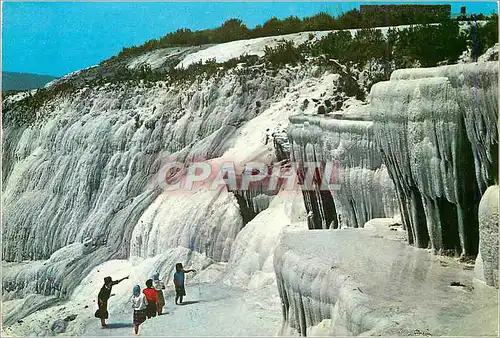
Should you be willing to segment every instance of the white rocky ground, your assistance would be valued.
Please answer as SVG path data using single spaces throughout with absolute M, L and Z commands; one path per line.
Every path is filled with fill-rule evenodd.
M 234 289 L 221 284 L 209 284 L 193 285 L 187 289 L 188 296 L 183 306 L 177 306 L 173 304 L 174 292 L 167 293 L 168 304 L 165 308 L 166 314 L 146 321 L 141 327 L 141 336 L 156 336 L 161 335 L 172 336 L 274 336 L 277 332 L 277 325 L 282 317 L 281 313 L 280 300 L 275 287 L 267 287 L 254 291 L 247 291 L 239 289 Z M 130 311 L 126 313 L 115 313 L 110 321 L 110 330 L 104 330 L 99 327 L 98 320 L 95 320 L 85 328 L 84 335 L 99 336 L 131 336 L 131 315 Z
M 275 256 L 275 265 L 278 275 L 278 282 L 287 298 L 289 310 L 286 324 L 306 330 L 308 336 L 312 333 L 324 335 L 407 335 L 457 336 L 462 335 L 498 335 L 498 291 L 474 280 L 472 266 L 458 263 L 454 258 L 436 256 L 427 250 L 410 247 L 404 242 L 405 233 L 392 219 L 373 219 L 362 229 L 318 230 L 313 232 L 284 234 Z M 325 321 L 325 316 L 332 318 Z
M 180 246 L 149 258 L 132 257 L 128 260 L 112 260 L 98 266 L 86 277 L 73 293 L 69 301 L 57 306 L 33 313 L 19 322 L 4 328 L 5 335 L 51 335 L 55 333 L 63 333 L 67 335 L 131 335 L 130 291 L 135 284 L 144 285 L 144 280 L 159 270 L 167 283 L 166 298 L 166 315 L 147 321 L 142 328 L 142 335 L 170 335 L 174 336 L 211 335 L 267 336 L 276 334 L 281 320 L 281 303 L 276 287 L 276 282 L 272 264 L 272 255 L 280 234 L 285 230 L 305 229 L 303 223 L 297 223 L 305 213 L 300 199 L 295 195 L 280 194 L 271 203 L 270 207 L 261 213 L 238 234 L 228 263 L 214 263 L 211 259 Z M 129 274 L 131 278 L 112 288 L 115 296 L 111 298 L 109 307 L 111 328 L 107 330 L 100 329 L 98 322 L 93 316 L 96 307 L 95 298 L 104 278 L 109 274 L 116 279 Z M 196 274 L 187 276 L 187 301 L 197 302 L 180 307 L 173 305 L 172 281 L 173 267 L 177 261 L 189 262 L 189 266 L 199 270 Z M 3 303 L 8 311 L 20 301 L 12 300 Z M 73 321 L 63 321 L 73 315 L 77 315 Z

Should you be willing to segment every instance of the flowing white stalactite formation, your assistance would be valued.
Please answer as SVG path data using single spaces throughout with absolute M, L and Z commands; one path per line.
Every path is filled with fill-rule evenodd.
M 498 63 L 487 62 L 425 69 L 400 70 L 393 73 L 390 81 L 376 84 L 372 87 L 370 107 L 376 138 L 397 189 L 403 222 L 408 227 L 409 243 L 425 248 L 429 245 L 436 251 L 450 250 L 464 256 L 475 256 L 478 248 L 478 232 L 477 209 L 481 195 L 486 187 L 496 182 L 496 169 L 498 165 L 498 139 L 496 122 L 498 118 Z
M 335 212 L 351 213 L 350 219 L 365 221 L 374 217 L 373 211 L 392 217 L 391 210 L 399 209 L 403 227 L 398 227 L 394 219 L 367 222 L 364 230 L 342 229 L 320 234 L 313 232 L 284 235 L 275 253 L 274 263 L 283 305 L 284 331 L 291 328 L 304 336 L 309 332 L 338 335 L 365 334 L 401 335 L 423 333 L 432 328 L 432 335 L 462 334 L 466 332 L 498 333 L 494 311 L 497 307 L 498 290 L 473 286 L 473 274 L 451 260 L 443 260 L 423 250 L 407 247 L 406 243 L 433 251 L 467 258 L 475 255 L 480 245 L 487 258 L 477 260 L 484 265 L 484 271 L 475 272 L 491 286 L 497 285 L 491 276 L 499 266 L 493 263 L 495 248 L 489 234 L 497 228 L 488 219 L 495 214 L 492 187 L 479 205 L 480 199 L 487 187 L 497 182 L 496 174 L 498 145 L 498 63 L 486 62 L 425 69 L 408 69 L 394 72 L 390 80 L 372 86 L 368 106 L 360 107 L 358 112 L 341 120 L 328 117 L 292 116 L 289 134 L 292 145 L 292 156 L 301 162 L 340 159 L 340 180 L 347 185 L 333 194 Z M 320 212 L 319 223 L 326 218 L 321 213 L 330 208 L 323 200 L 304 197 L 306 208 Z M 483 327 L 465 328 L 460 318 L 469 324 L 481 319 L 483 310 L 486 321 Z M 390 184 L 383 184 L 384 180 L 375 181 L 376 173 L 383 170 Z M 441 318 L 438 312 L 443 300 L 450 315 Z M 417 308 L 400 306 L 404 304 L 418 304 Z M 353 228 L 365 225 L 350 221 Z M 316 190 L 309 194 L 317 196 L 321 191 Z M 478 210 L 482 226 L 478 226 Z M 355 200 L 349 209 L 349 199 Z M 408 299 L 418 294 L 420 299 Z M 348 184 L 355 177 L 355 184 Z M 315 251 L 307 250 L 314 245 Z
M 331 84 L 333 74 L 318 72 L 316 67 L 287 67 L 274 74 L 258 67 L 243 73 L 237 69 L 220 78 L 201 79 L 191 84 L 169 85 L 165 82 L 108 84 L 93 88 L 85 87 L 73 93 L 56 97 L 36 112 L 36 122 L 21 126 L 4 118 L 3 187 L 3 300 L 9 312 L 4 323 L 9 325 L 39 309 L 69 298 L 76 292 L 84 276 L 97 276 L 95 269 L 108 261 L 128 259 L 141 260 L 158 259 L 149 269 L 161 268 L 162 273 L 170 273 L 167 265 L 179 259 L 187 264 L 194 262 L 202 268 L 230 260 L 233 244 L 244 223 L 241 213 L 242 206 L 231 192 L 203 190 L 184 192 L 177 196 L 170 195 L 159 187 L 158 174 L 165 161 L 175 160 L 185 163 L 208 160 L 222 157 L 242 168 L 244 163 L 254 158 L 271 163 L 274 155 L 273 144 L 264 145 L 262 137 L 266 127 L 274 127 L 299 111 L 299 100 L 315 95 Z M 254 209 L 257 213 L 270 205 L 273 199 L 251 196 Z M 5 116 L 16 114 L 14 102 L 26 94 L 8 97 L 4 102 Z
M 412 334 L 428 325 L 444 328 L 431 333 L 453 335 L 462 318 L 477 319 L 478 309 L 491 309 L 496 298 L 494 289 L 468 289 L 472 271 L 406 244 L 467 257 L 475 255 L 480 247 L 484 269 L 480 278 L 495 286 L 492 243 L 484 238 L 493 229 L 487 218 L 495 213 L 489 186 L 497 184 L 498 144 L 498 64 L 493 62 L 395 71 L 390 80 L 374 85 L 367 105 L 344 94 L 339 75 L 317 67 L 309 60 L 304 64 L 270 71 L 260 66 L 243 69 L 239 66 L 218 77 L 201 77 L 190 83 L 142 82 L 109 83 L 56 96 L 32 113 L 34 123 L 15 123 L 16 102 L 30 93 L 21 93 L 4 99 L 2 202 L 3 208 L 2 275 L 4 322 L 10 333 L 20 335 L 84 334 L 93 317 L 95 297 L 105 275 L 131 275 L 130 280 L 118 285 L 110 310 L 113 314 L 129 312 L 129 289 L 157 270 L 170 284 L 174 264 L 180 261 L 200 269 L 189 283 L 225 282 L 224 294 L 235 287 L 269 295 L 272 321 L 281 298 L 284 322 L 282 334 L 296 330 L 302 335 L 318 332 L 328 323 L 328 334 Z M 176 160 L 186 165 L 199 160 L 214 165 L 232 160 L 239 171 L 251 160 L 271 165 L 289 160 L 298 163 L 301 176 L 306 162 L 341 164 L 334 178 L 340 189 L 326 190 L 310 185 L 299 191 L 266 191 L 264 186 L 246 191 L 235 189 L 211 190 L 203 187 L 175 194 L 161 189 L 163 164 Z M 171 58 L 183 58 L 183 65 L 212 57 L 223 49 L 220 62 L 248 51 L 261 56 L 266 42 L 278 43 L 274 37 L 201 48 L 159 50 L 129 60 L 128 68 L 137 68 L 145 62 L 159 69 Z M 266 129 L 280 126 L 271 143 L 263 140 Z M 87 72 L 76 72 L 65 79 L 81 83 Z M 296 43 L 310 38 L 308 33 L 286 36 Z M 483 192 L 489 191 L 488 199 L 479 204 Z M 63 326 L 64 317 L 79 316 Z M 491 334 L 490 321 L 483 331 Z M 98 73 L 104 65 L 88 70 Z M 457 279 L 465 285 L 449 285 Z M 314 174 L 321 181 L 323 171 Z M 315 39 L 327 33 L 315 33 Z
M 339 170 L 333 172 L 335 183 L 339 185 L 339 190 L 328 191 L 317 189 L 309 191 L 304 189 L 304 198 L 308 211 L 312 210 L 315 222 L 329 226 L 331 222 L 341 223 L 340 226 L 361 227 L 370 219 L 384 217 L 393 217 L 399 214 L 394 186 L 377 148 L 373 131 L 373 122 L 369 121 L 349 120 L 342 120 L 312 116 L 295 116 L 290 118 L 291 124 L 289 135 L 292 145 L 292 158 L 299 163 L 310 162 L 322 162 L 333 163 L 338 162 Z

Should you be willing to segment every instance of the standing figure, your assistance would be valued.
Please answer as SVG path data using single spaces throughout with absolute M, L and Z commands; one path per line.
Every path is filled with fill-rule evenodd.
M 185 273 L 193 272 L 197 271 L 193 269 L 189 270 L 184 270 L 182 263 L 177 263 L 175 267 L 176 268 L 176 272 L 174 274 L 174 283 L 176 292 L 175 303 L 177 305 L 182 304 L 183 298 L 186 295 L 185 290 L 184 282 L 185 278 Z
M 269 128 L 267 128 L 265 132 L 265 143 L 263 144 L 267 145 L 269 140 L 271 137 L 271 132 Z
M 312 230 L 313 229 L 315 229 L 314 219 L 314 215 L 312 211 L 309 211 L 308 216 L 307 214 L 307 218 L 308 228 Z
M 139 285 L 135 285 L 133 289 L 132 306 L 134 310 L 133 316 L 134 332 L 135 335 L 138 335 L 139 331 L 139 327 L 146 319 L 146 311 L 148 303 L 145 294 L 141 293 L 141 289 Z
M 158 310 L 158 315 L 161 315 L 162 313 L 163 306 L 165 305 L 165 301 L 163 291 L 165 289 L 165 285 L 163 281 L 159 279 L 159 273 L 156 273 L 153 277 L 153 287 L 156 289 L 158 297 L 158 307 L 157 312 Z
M 109 315 L 108 313 L 107 308 L 109 298 L 115 294 L 111 294 L 112 286 L 117 284 L 124 280 L 130 278 L 127 276 L 114 282 L 110 276 L 104 278 L 104 284 L 101 289 L 98 295 L 98 309 L 95 314 L 95 317 L 100 318 L 101 322 L 101 328 L 107 328 L 106 322 L 106 318 L 107 320 Z
M 153 280 L 149 278 L 146 282 L 146 287 L 143 291 L 143 292 L 146 297 L 148 303 L 146 311 L 147 317 L 148 319 L 156 316 L 157 315 L 158 305 L 158 295 L 157 291 L 153 288 Z

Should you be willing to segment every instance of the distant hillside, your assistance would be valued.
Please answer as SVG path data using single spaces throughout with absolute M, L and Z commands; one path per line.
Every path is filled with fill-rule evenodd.
M 23 90 L 34 89 L 42 87 L 49 82 L 57 78 L 56 77 L 45 75 L 41 75 L 28 73 L 6 72 L 2 72 L 2 91 L 17 90 Z

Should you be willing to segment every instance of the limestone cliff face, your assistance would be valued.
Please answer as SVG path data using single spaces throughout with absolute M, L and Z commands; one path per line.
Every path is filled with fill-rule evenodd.
M 375 84 L 371 91 L 368 105 L 358 107 L 356 114 L 346 114 L 339 119 L 334 116 L 292 116 L 289 134 L 292 147 L 292 158 L 297 162 L 338 161 L 340 167 L 338 177 L 339 191 L 304 187 L 303 191 L 306 207 L 312 214 L 314 228 L 337 227 L 340 219 L 346 226 L 359 227 L 373 217 L 392 217 L 400 212 L 403 225 L 408 231 L 408 243 L 423 248 L 430 247 L 436 251 L 450 251 L 456 255 L 473 256 L 477 254 L 479 236 L 477 216 L 479 201 L 487 186 L 495 183 L 498 160 L 498 140 L 496 123 L 498 116 L 498 65 L 494 61 L 434 68 L 399 70 L 393 73 L 391 80 Z
M 152 259 L 156 267 L 172 266 L 177 258 L 205 267 L 215 262 L 228 262 L 239 269 L 232 278 L 245 284 L 259 285 L 273 282 L 271 262 L 276 238 L 288 224 L 283 212 L 260 213 L 271 204 L 275 195 L 258 189 L 247 192 L 198 190 L 179 197 L 162 191 L 160 171 L 164 162 L 174 160 L 185 163 L 225 158 L 243 163 L 259 156 L 270 162 L 289 159 L 300 164 L 307 162 L 340 163 L 336 179 L 339 189 L 327 190 L 307 185 L 302 192 L 306 212 L 312 212 L 310 228 L 361 227 L 372 218 L 401 216 L 409 244 L 468 255 L 477 254 L 479 230 L 477 215 L 480 198 L 488 186 L 497 183 L 498 64 L 487 63 L 395 72 L 390 80 L 373 86 L 368 106 L 340 93 L 339 76 L 307 64 L 271 71 L 259 66 L 248 69 L 234 69 L 217 78 L 200 78 L 193 82 L 173 85 L 163 81 L 134 83 L 126 82 L 83 87 L 67 95 L 57 95 L 32 114 L 32 123 L 19 123 L 11 118 L 18 113 L 16 104 L 26 93 L 4 99 L 2 203 L 3 298 L 15 310 L 23 300 L 23 311 L 10 311 L 9 323 L 67 297 L 94 268 L 109 260 L 122 259 L 132 266 L 132 258 Z M 285 315 L 296 317 L 293 325 L 313 325 L 326 316 L 341 290 L 325 290 L 328 281 L 343 284 L 335 273 L 330 273 L 310 291 L 304 284 L 296 284 L 296 271 L 306 271 L 310 280 L 321 279 L 326 273 L 325 267 L 292 271 L 300 260 L 283 248 L 278 251 L 274 262 L 281 298 L 294 299 Z M 259 138 L 272 123 L 285 123 L 291 115 L 287 137 L 282 134 L 266 146 Z M 335 107 L 343 119 L 320 117 L 312 113 L 332 111 Z M 269 232 L 264 225 L 276 215 L 282 217 Z M 76 72 L 65 80 L 83 83 L 82 75 Z M 361 332 L 373 326 L 362 324 L 348 332 Z M 493 256 L 481 248 L 486 266 Z M 241 231 L 253 216 L 256 220 L 247 231 Z M 136 274 L 142 276 L 154 267 L 148 266 Z M 102 66 L 91 69 L 95 74 L 106 70 Z M 348 100 L 357 101 L 348 109 L 343 106 Z M 340 97 L 335 105 L 326 97 Z M 254 276 L 263 270 L 263 282 Z M 265 254 L 255 258 L 263 245 Z
M 254 102 L 260 100 L 264 109 L 285 90 L 288 82 L 296 81 L 302 75 L 289 74 L 290 77 L 244 76 L 231 75 L 219 80 L 212 79 L 190 85 L 170 87 L 163 83 L 136 85 L 119 84 L 93 88 L 84 88 L 69 96 L 56 98 L 36 113 L 44 119 L 29 126 L 17 126 L 8 120 L 4 121 L 4 166 L 3 205 L 3 258 L 8 261 L 48 259 L 56 250 L 75 242 L 81 242 L 88 237 L 92 238 L 96 249 L 106 247 L 107 256 L 127 257 L 133 228 L 144 210 L 148 207 L 159 193 L 156 175 L 159 171 L 162 161 L 170 157 L 182 162 L 194 159 L 210 159 L 221 155 L 228 147 L 235 132 L 241 125 L 259 114 Z
M 186 257 L 202 255 L 210 262 L 228 262 L 235 237 L 248 221 L 242 218 L 242 207 L 247 206 L 254 215 L 268 206 L 271 197 L 262 196 L 257 190 L 237 198 L 232 192 L 193 191 L 180 197 L 165 193 L 159 183 L 161 169 L 164 162 L 175 160 L 185 164 L 218 158 L 228 153 L 226 160 L 243 162 L 247 152 L 268 152 L 261 139 L 266 127 L 274 127 L 268 116 L 282 116 L 282 123 L 299 109 L 297 101 L 304 92 L 323 90 L 325 80 L 331 83 L 331 74 L 322 79 L 322 74 L 309 65 L 271 72 L 259 67 L 245 71 L 235 69 L 218 78 L 201 78 L 194 82 L 171 85 L 166 82 L 110 83 L 93 87 L 84 87 L 68 94 L 55 96 L 34 113 L 34 123 L 18 123 L 12 117 L 19 113 L 17 103 L 26 93 L 8 97 L 4 102 L 3 159 L 3 239 L 2 244 L 4 301 L 22 298 L 28 295 L 47 297 L 22 313 L 27 314 L 44 304 L 66 298 L 94 267 L 113 259 L 160 257 L 171 249 L 181 247 L 192 253 Z M 256 121 L 261 129 L 245 128 L 249 121 Z M 67 78 L 77 82 L 79 74 L 74 74 Z
M 456 327 L 464 313 L 470 321 L 479 316 L 476 307 L 484 306 L 482 292 L 496 299 L 498 294 L 492 289 L 472 291 L 472 273 L 453 262 L 454 268 L 448 263 L 435 264 L 436 259 L 426 252 L 392 241 L 391 230 L 405 230 L 406 243 L 421 248 L 431 248 L 435 252 L 473 257 L 480 251 L 476 274 L 489 285 L 498 287 L 498 186 L 486 187 L 497 183 L 498 149 L 498 63 L 486 62 L 425 69 L 410 69 L 393 72 L 390 81 L 377 83 L 372 88 L 368 104 L 357 108 L 355 115 L 346 111 L 344 116 L 292 116 L 289 132 L 293 159 L 301 164 L 310 161 L 340 161 L 339 191 L 303 188 L 305 207 L 315 215 L 312 228 L 322 229 L 326 222 L 348 218 L 347 226 L 362 227 L 365 221 L 375 217 L 392 217 L 399 210 L 403 229 L 392 228 L 394 220 L 383 221 L 380 231 L 349 229 L 284 235 L 275 253 L 274 262 L 280 295 L 283 303 L 284 328 L 292 328 L 304 336 L 316 325 L 328 318 L 331 335 L 382 334 L 405 334 L 417 322 L 431 321 L 432 312 L 442 305 L 437 303 L 425 311 L 427 304 L 449 292 L 449 280 L 454 278 L 467 284 L 451 284 L 469 288 L 465 297 L 462 291 L 446 301 L 447 311 L 455 312 Z M 390 314 L 396 304 L 406 304 L 407 290 L 412 294 L 436 294 L 419 302 L 420 316 L 415 322 L 408 319 L 415 314 L 413 309 L 398 307 L 397 313 Z M 489 330 L 496 333 L 498 320 L 485 323 Z M 434 291 L 422 291 L 427 283 L 438 286 Z M 436 335 L 455 332 L 444 327 Z M 487 308 L 488 313 L 498 305 L 494 300 Z M 383 256 L 395 250 L 385 262 Z M 313 244 L 316 251 L 308 250 Z M 368 270 L 371 274 L 362 276 Z
M 479 270 L 477 274 L 479 279 L 484 281 L 488 285 L 498 288 L 498 264 L 499 266 L 498 255 L 499 244 L 498 237 L 499 227 L 498 218 L 499 214 L 498 211 L 499 193 L 498 186 L 492 186 L 488 188 L 483 196 L 479 205 L 479 233 L 480 237 L 479 246 L 479 254 L 476 261 L 476 270 Z
M 376 138 L 396 187 L 404 224 L 408 227 L 409 242 L 423 248 L 430 247 L 437 251 L 450 250 L 457 254 L 473 256 L 477 254 L 479 236 L 477 216 L 479 201 L 487 186 L 496 182 L 498 142 L 497 130 L 498 106 L 498 64 L 494 62 L 440 67 L 436 68 L 401 70 L 394 72 L 390 81 L 377 84 L 372 88 L 370 108 Z
M 292 160 L 298 163 L 299 167 L 308 163 L 332 163 L 339 167 L 332 172 L 332 180 L 329 176 L 326 180 L 339 186 L 330 191 L 319 187 L 304 187 L 303 191 L 305 204 L 308 211 L 312 211 L 312 218 L 316 228 L 320 228 L 355 227 L 362 227 L 364 223 L 373 218 L 386 217 L 394 217 L 399 213 L 394 185 L 383 162 L 376 144 L 372 121 L 352 120 L 342 120 L 313 116 L 295 116 L 290 118 L 291 124 L 289 134 L 292 150 Z M 365 109 L 362 105 L 359 109 Z

